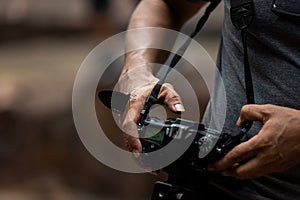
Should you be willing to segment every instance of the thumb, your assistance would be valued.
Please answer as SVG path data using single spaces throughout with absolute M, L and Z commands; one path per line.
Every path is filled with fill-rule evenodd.
M 239 120 L 238 118 L 237 125 L 240 127 L 242 127 L 245 122 L 248 121 L 260 121 L 264 123 L 264 122 L 266 118 L 266 111 L 265 113 L 266 106 L 264 105 L 258 105 L 251 104 L 243 106 L 241 110 Z
M 163 84 L 159 95 L 158 98 L 159 99 L 164 99 L 165 104 L 167 105 L 170 110 L 176 113 L 184 112 L 185 110 L 185 109 L 182 102 L 180 97 L 178 93 L 176 92 L 171 84 L 166 83 L 164 84 Z

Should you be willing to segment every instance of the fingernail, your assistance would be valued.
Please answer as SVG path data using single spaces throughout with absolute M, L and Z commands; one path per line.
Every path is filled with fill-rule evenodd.
M 182 104 L 175 104 L 174 107 L 176 111 L 180 112 L 184 112 L 185 110 Z
M 132 151 L 132 153 L 135 158 L 139 158 L 140 154 L 138 150 L 137 151 L 136 149 Z

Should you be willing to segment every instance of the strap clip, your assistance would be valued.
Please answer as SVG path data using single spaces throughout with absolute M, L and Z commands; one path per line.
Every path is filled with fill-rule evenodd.
M 237 29 L 242 30 L 246 29 L 251 23 L 253 19 L 254 13 L 254 6 L 253 2 L 249 2 L 235 7 L 233 7 L 230 9 L 230 13 L 232 22 Z

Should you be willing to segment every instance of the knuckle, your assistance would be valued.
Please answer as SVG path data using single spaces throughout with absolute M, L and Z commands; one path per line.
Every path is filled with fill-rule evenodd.
M 244 105 L 241 110 L 241 114 L 244 115 L 250 111 L 251 107 L 250 105 Z
M 232 152 L 228 153 L 228 159 L 233 163 L 238 162 L 240 159 L 240 155 L 238 150 L 233 150 L 235 151 L 230 151 Z
M 268 110 L 272 108 L 274 106 L 271 104 L 265 104 L 264 107 L 267 111 Z
M 167 83 L 165 83 L 162 87 L 162 89 L 160 93 L 159 98 L 164 98 L 165 100 L 165 102 L 169 102 L 170 103 L 176 101 L 180 101 L 180 97 L 178 93 L 175 90 L 171 84 Z
M 173 98 L 174 97 L 179 97 L 178 93 L 177 93 L 172 85 L 167 83 L 165 87 L 166 87 L 164 91 L 166 91 L 167 95 Z
M 275 112 L 274 106 L 270 104 L 265 104 L 267 105 L 264 105 L 262 109 L 262 113 L 266 116 L 271 115 Z
M 173 90 L 174 89 L 173 85 L 172 85 L 169 83 L 165 83 L 162 85 L 162 89 L 169 89 Z
M 171 101 L 173 101 L 179 99 L 179 95 L 176 93 L 169 93 L 167 96 L 167 98 Z
M 147 95 L 145 94 L 139 94 L 141 95 L 137 95 L 134 102 L 135 102 L 135 104 L 142 102 L 147 98 Z

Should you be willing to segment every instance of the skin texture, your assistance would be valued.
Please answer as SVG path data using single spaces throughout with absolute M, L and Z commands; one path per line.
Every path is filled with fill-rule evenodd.
M 242 126 L 243 122 L 248 120 L 255 121 L 260 121 L 263 125 L 262 129 L 260 130 L 258 134 L 248 141 L 237 146 L 233 149 L 222 159 L 216 163 L 210 165 L 210 170 L 215 171 L 221 171 L 224 176 L 232 176 L 241 179 L 257 178 L 270 173 L 283 171 L 300 163 L 299 155 L 300 151 L 300 111 L 294 109 L 272 105 L 247 105 L 242 108 L 240 116 L 237 122 L 237 126 Z
M 256 178 L 270 173 L 283 171 L 292 167 L 300 163 L 300 111 L 294 109 L 272 105 L 247 105 L 242 108 L 237 125 L 241 126 L 246 120 L 259 121 L 264 125 L 257 135 L 232 149 L 226 156 L 219 161 L 210 165 L 208 170 L 221 172 L 225 176 L 231 176 L 240 179 Z M 138 134 L 136 124 L 140 112 L 148 95 L 157 81 L 157 78 L 152 75 L 152 70 L 148 67 L 149 63 L 162 63 L 167 55 L 152 49 L 145 49 L 137 51 L 132 51 L 125 56 L 125 64 L 121 75 L 119 81 L 121 91 L 132 95 L 128 107 L 128 112 L 123 116 L 124 140 L 127 145 L 128 149 L 136 155 L 141 152 L 141 144 L 138 138 Z M 159 27 L 179 30 L 181 26 L 203 6 L 204 2 L 181 0 L 143 0 L 136 8 L 131 18 L 128 29 L 148 27 Z M 163 100 L 172 112 L 183 112 L 184 108 L 178 94 L 170 84 L 164 84 L 158 97 Z M 158 38 L 152 35 L 142 35 L 134 37 L 146 37 L 148 44 L 161 38 L 162 42 L 164 37 Z M 130 45 L 132 41 L 129 36 L 126 43 Z
M 122 73 L 119 79 L 120 90 L 125 93 L 132 95 L 128 107 L 128 112 L 125 114 L 123 124 L 124 140 L 129 150 L 135 153 L 141 152 L 141 144 L 137 137 L 138 135 L 136 124 L 139 114 L 143 107 L 145 100 L 158 79 L 152 75 L 149 65 L 149 63 L 163 63 L 167 56 L 166 52 L 162 52 L 158 50 L 148 49 L 144 49 L 136 51 L 131 51 L 125 55 L 125 62 Z M 147 27 L 158 27 L 179 30 L 186 21 L 199 11 L 199 10 L 205 3 L 201 2 L 191 3 L 193 2 L 178 0 L 143 0 L 138 5 L 132 15 L 129 23 L 128 30 L 133 29 Z M 164 84 L 162 87 L 158 98 L 163 100 L 172 112 L 179 113 L 185 111 L 178 94 L 170 84 Z M 160 38 L 150 34 L 131 37 L 127 36 L 126 45 L 129 46 L 136 41 L 140 37 L 146 40 L 150 45 L 160 39 L 162 43 L 164 39 L 169 37 L 160 34 Z M 137 69 L 140 73 L 136 73 Z

